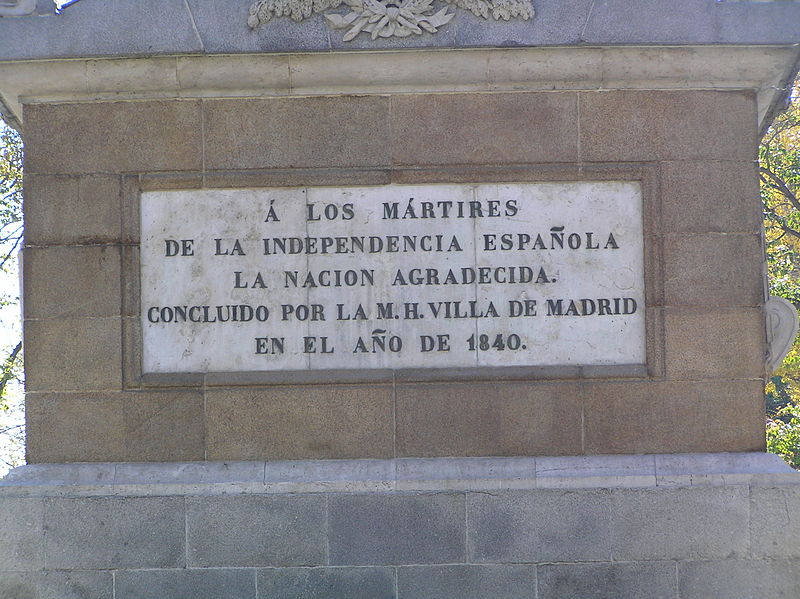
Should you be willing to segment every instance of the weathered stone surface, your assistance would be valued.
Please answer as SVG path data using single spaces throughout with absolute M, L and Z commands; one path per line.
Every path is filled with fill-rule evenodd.
M 533 385 L 507 382 L 500 384 L 476 383 L 459 383 L 401 384 L 397 386 L 397 452 L 399 456 L 522 455 L 562 454 L 567 455 L 581 453 L 580 388 L 574 384 Z
M 466 599 L 484 599 L 490 597 L 494 599 L 534 599 L 536 591 L 537 575 L 535 565 L 452 565 L 450 566 L 414 566 L 398 568 L 398 596 L 405 599 L 449 599 L 455 597 Z
M 393 410 L 392 389 L 391 385 L 339 385 L 335 386 L 315 386 L 273 387 L 258 389 L 210 389 L 206 391 L 206 436 L 209 459 L 295 459 L 314 458 L 389 457 L 393 456 Z
M 120 240 L 120 180 L 114 176 L 57 176 L 32 174 L 25 176 L 24 184 L 25 204 L 24 218 L 25 224 L 25 243 L 29 245 L 111 243 Z
M 753 162 L 722 161 L 674 161 L 661 163 L 661 228 L 666 232 L 704 233 L 709 232 L 728 233 L 736 232 L 757 233 L 761 226 L 761 205 L 758 199 L 757 175 Z
M 760 308 L 670 308 L 665 309 L 665 325 L 666 375 L 671 378 L 761 378 L 765 373 L 764 359 L 766 348 L 764 320 Z
M 586 398 L 584 406 L 585 438 L 586 452 L 592 454 L 731 451 L 763 451 L 765 442 L 763 428 L 763 394 L 761 380 L 743 380 L 739 381 L 692 382 L 670 381 L 588 383 L 585 388 Z
M 230 569 L 211 568 L 194 570 L 138 570 L 117 572 L 115 576 L 115 599 L 256 599 L 256 587 L 255 572 L 248 569 Z
M 125 400 L 121 394 L 103 394 L 71 393 L 61 394 L 29 392 L 26 397 L 27 443 L 27 458 L 30 463 L 57 462 L 121 461 L 127 458 L 124 412 Z
M 287 568 L 258 570 L 258 599 L 328 599 L 334 597 L 346 597 L 350 599 L 393 599 L 397 596 L 395 592 L 395 576 L 392 568 L 371 568 L 367 567 L 351 568 Z
M 47 542 L 45 548 L 45 565 L 50 569 L 172 568 L 185 566 L 185 525 L 184 502 L 182 497 L 89 497 L 85 498 L 53 498 L 45 500 L 45 526 L 47 530 Z
M 598 599 L 672 599 L 676 597 L 675 562 L 648 562 L 539 565 L 538 599 L 563 599 L 569 597 L 590 597 Z M 686 595 L 687 599 L 700 596 Z
M 26 351 L 26 390 L 31 391 L 54 391 L 119 389 L 121 385 L 120 318 L 93 318 L 37 320 L 26 320 L 24 324 L 24 340 Z
M 108 599 L 113 597 L 113 580 L 111 571 L 83 571 L 79 570 L 61 571 L 51 571 L 36 572 L 0 572 L 0 595 L 5 599 Z
M 392 161 L 397 165 L 490 164 L 536 162 L 567 162 L 577 160 L 578 141 L 576 93 L 468 94 L 394 96 L 391 101 Z
M 541 490 L 533 492 L 503 492 L 490 494 L 468 493 L 469 528 L 468 532 L 469 560 L 477 562 L 528 562 L 610 560 L 612 553 L 611 493 L 605 491 L 576 491 Z
M 718 597 L 736 597 L 737 599 L 790 598 L 800 596 L 800 562 L 780 559 L 774 560 L 763 560 L 686 561 L 677 563 L 678 571 L 679 596 L 689 598 Z
M 4 548 L 0 555 L 0 571 L 38 569 L 44 566 L 43 553 L 43 503 L 41 499 L 35 499 L 1 498 L 0 503 L 0 539 Z
M 325 558 L 325 497 L 295 495 L 281 497 L 259 496 L 197 497 L 187 499 L 187 554 L 189 567 L 241 567 L 323 565 Z
M 51 104 L 32 104 L 25 107 L 24 115 L 26 126 L 26 171 L 30 173 L 64 174 L 75 173 L 116 173 L 136 171 L 196 170 L 202 169 L 201 117 L 200 102 L 192 100 L 154 101 L 139 102 L 114 102 Z
M 759 235 L 724 234 L 667 235 L 664 240 L 664 272 L 665 300 L 668 305 L 740 305 L 753 306 L 761 304 L 764 300 L 763 263 L 763 251 Z
M 722 487 L 621 490 L 613 495 L 613 555 L 616 560 L 708 559 L 745 556 L 748 550 L 748 487 Z
M 610 91 L 602 92 L 580 93 L 580 117 L 581 159 L 591 161 L 681 160 L 696 159 L 753 160 L 756 146 L 757 126 L 754 95 L 749 92 L 673 91 Z
M 121 259 L 119 246 L 88 246 L 70 247 L 61 246 L 45 248 L 24 248 L 23 253 L 23 286 L 25 297 L 24 306 L 25 318 L 102 317 L 119 315 L 121 307 L 120 288 L 120 273 Z
M 205 167 L 209 169 L 223 169 L 367 166 L 389 166 L 389 99 L 384 97 L 352 97 L 335 98 L 323 97 L 312 98 L 228 100 L 206 100 L 203 104 L 205 128 Z
M 205 460 L 204 403 L 202 392 L 180 391 L 146 391 L 139 393 L 126 393 L 123 397 L 122 409 L 125 439 L 124 448 L 126 461 L 162 461 L 169 462 L 198 460 Z M 110 428 L 108 435 L 114 435 L 116 431 Z
M 460 494 L 439 493 L 419 495 L 332 495 L 329 499 L 329 557 L 331 565 L 376 565 L 460 562 L 466 558 L 464 496 Z
M 753 487 L 750 497 L 750 526 L 751 550 L 754 557 L 767 558 L 800 558 L 800 546 L 796 541 L 800 532 L 800 489 L 794 486 L 780 487 Z

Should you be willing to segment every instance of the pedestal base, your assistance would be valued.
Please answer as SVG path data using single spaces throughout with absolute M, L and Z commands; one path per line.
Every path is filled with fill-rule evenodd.
M 763 454 L 694 454 L 547 458 L 421 459 L 275 462 L 33 465 L 15 469 L 0 484 L 0 598 L 82 599 L 277 598 L 506 598 L 629 597 L 681 599 L 799 597 L 800 581 L 800 476 L 774 456 Z

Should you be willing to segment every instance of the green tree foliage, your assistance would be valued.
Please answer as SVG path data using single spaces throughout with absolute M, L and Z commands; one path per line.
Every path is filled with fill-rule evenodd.
M 794 83 L 788 108 L 778 116 L 762 140 L 759 150 L 761 197 L 763 205 L 770 293 L 788 299 L 800 310 L 800 76 Z M 780 455 L 795 468 L 800 468 L 800 341 L 797 340 L 781 366 L 772 376 L 766 385 L 767 437 L 768 450 Z
M 20 379 L 22 375 L 22 344 L 19 333 L 19 297 L 15 274 L 17 269 L 16 256 L 22 240 L 23 227 L 22 214 L 22 171 L 23 155 L 21 137 L 0 120 L 0 476 L 5 471 L 24 462 L 24 415 Z

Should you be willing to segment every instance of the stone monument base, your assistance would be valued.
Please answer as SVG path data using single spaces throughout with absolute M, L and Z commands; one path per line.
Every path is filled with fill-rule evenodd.
M 38 464 L 17 468 L 0 482 L 0 598 L 31 599 L 322 598 L 549 598 L 587 597 L 691 599 L 799 597 L 800 585 L 800 476 L 773 455 L 751 453 L 527 458 L 489 458 L 266 462 Z

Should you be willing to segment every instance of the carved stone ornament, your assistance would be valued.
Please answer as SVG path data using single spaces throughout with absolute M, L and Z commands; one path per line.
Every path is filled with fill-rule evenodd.
M 453 6 L 472 12 L 476 16 L 498 20 L 522 19 L 527 20 L 534 16 L 534 11 L 530 0 L 443 0 L 445 5 L 433 7 L 434 0 L 256 0 L 250 8 L 248 22 L 251 29 L 267 23 L 275 16 L 286 16 L 297 22 L 317 13 L 336 8 L 343 4 L 350 8 L 349 12 L 325 14 L 325 18 L 329 26 L 335 29 L 347 29 L 342 41 L 350 41 L 361 33 L 370 34 L 372 39 L 418 35 L 424 32 L 435 33 L 456 15 L 448 9 Z
M 798 331 L 798 313 L 792 303 L 782 297 L 770 297 L 764 306 L 766 321 L 768 349 L 767 358 L 767 374 L 773 373 L 779 366 L 791 348 Z
M 35 12 L 37 4 L 37 0 L 0 0 L 0 17 L 11 16 L 24 16 L 32 14 Z

